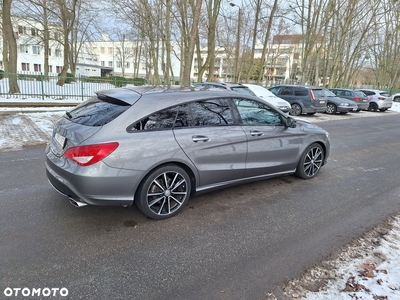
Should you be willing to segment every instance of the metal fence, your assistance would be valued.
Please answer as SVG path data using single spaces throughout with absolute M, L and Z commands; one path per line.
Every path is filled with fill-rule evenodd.
M 143 85 L 146 83 L 144 79 L 136 78 L 126 78 L 117 76 L 103 77 L 88 77 L 80 76 L 74 77 L 69 74 L 65 79 L 67 81 L 63 86 L 57 85 L 59 78 L 58 76 L 45 76 L 41 73 L 31 74 L 17 74 L 17 80 L 20 91 L 20 93 L 14 94 L 9 94 L 9 82 L 8 78 L 0 78 L 0 96 L 8 98 L 19 98 L 23 99 L 30 98 L 38 98 L 44 100 L 47 98 L 56 99 L 71 99 L 84 100 L 93 96 L 96 91 L 125 86 L 134 86 Z

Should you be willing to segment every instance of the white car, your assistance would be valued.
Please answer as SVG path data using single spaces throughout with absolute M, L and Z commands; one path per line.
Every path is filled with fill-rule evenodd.
M 370 101 L 368 110 L 376 112 L 377 111 L 386 111 L 386 110 L 391 108 L 393 102 L 392 98 L 387 91 L 382 90 L 366 89 L 359 89 L 367 95 Z
M 397 94 L 394 94 L 391 96 L 394 102 L 400 102 L 400 93 L 395 93 Z
M 291 106 L 289 102 L 283 99 L 278 97 L 271 92 L 267 89 L 259 85 L 251 84 L 242 84 L 247 87 L 260 98 L 284 112 L 287 113 L 291 111 Z

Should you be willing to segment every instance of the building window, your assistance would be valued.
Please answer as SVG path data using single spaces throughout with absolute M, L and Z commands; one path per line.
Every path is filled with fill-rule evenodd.
M 112 54 L 114 52 L 112 50 L 114 49 L 112 47 L 108 47 L 108 54 Z
M 38 31 L 36 28 L 32 27 L 31 30 L 31 35 L 33 36 L 37 36 L 38 34 L 37 35 Z
M 34 64 L 34 71 L 37 72 L 41 72 L 41 64 Z
M 126 62 L 125 66 L 126 68 L 130 68 L 130 63 L 128 62 Z
M 18 26 L 18 33 L 21 34 L 26 34 L 26 27 L 24 26 Z
M 48 72 L 50 73 L 54 72 L 53 71 L 52 65 L 49 65 L 48 68 Z
M 61 57 L 62 56 L 61 49 L 56 49 L 55 52 L 55 56 L 57 57 Z
M 121 68 L 122 67 L 121 62 L 117 61 L 116 64 L 116 66 L 117 68 Z
M 113 67 L 113 62 L 111 61 L 108 62 L 108 67 Z
M 40 47 L 38 46 L 32 46 L 32 50 L 33 54 L 39 55 L 40 53 Z
M 3 61 L 0 61 L 0 69 L 4 68 L 3 67 Z
M 101 66 L 105 67 L 103 66 L 105 66 L 105 61 L 101 61 Z
M 20 53 L 28 53 L 28 51 L 29 47 L 26 45 L 21 45 L 19 46 L 20 48 Z
M 62 66 L 56 66 L 56 71 L 57 73 L 61 73 L 62 69 Z
M 29 63 L 22 63 L 22 71 L 30 71 L 29 68 Z
M 51 48 L 48 48 L 48 56 L 51 56 Z
M 105 49 L 106 48 L 102 47 L 101 46 L 100 51 L 103 55 L 105 53 Z
M 58 32 L 54 32 L 54 39 L 57 40 L 59 39 L 59 33 Z

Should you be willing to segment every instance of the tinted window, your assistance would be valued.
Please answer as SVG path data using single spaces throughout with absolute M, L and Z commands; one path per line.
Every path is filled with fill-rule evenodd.
M 144 118 L 134 124 L 128 128 L 128 131 L 145 130 L 160 130 L 185 127 L 198 126 L 203 126 L 224 125 L 233 124 L 232 111 L 230 107 L 230 100 L 226 99 L 217 99 L 215 100 L 210 100 L 190 103 L 162 110 Z
M 76 123 L 88 126 L 102 126 L 110 122 L 120 115 L 130 107 L 130 105 L 122 101 L 112 98 L 105 97 L 100 99 L 96 96 L 91 99 L 81 104 L 69 112 L 67 112 L 65 117 Z
M 240 114 L 243 124 L 250 125 L 281 125 L 281 118 L 280 114 L 269 107 L 268 106 L 256 101 L 244 99 L 235 99 L 235 103 Z
M 279 93 L 280 88 L 278 87 L 274 87 L 269 89 L 274 95 L 278 95 Z
M 308 90 L 304 89 L 296 89 L 294 94 L 296 95 L 294 96 L 308 96 L 309 94 Z
M 388 92 L 380 92 L 379 94 L 385 97 L 389 97 L 390 96 Z
M 356 91 L 354 92 L 356 96 L 358 96 L 365 97 L 366 95 L 362 92 L 360 91 Z
M 280 95 L 292 95 L 293 93 L 293 89 L 290 87 L 282 87 L 280 91 Z
M 233 124 L 232 113 L 229 105 L 230 101 L 227 99 L 220 99 L 218 100 L 211 100 L 191 103 L 190 106 L 192 118 L 191 122 L 191 126 L 201 126 L 220 125 L 224 125 Z

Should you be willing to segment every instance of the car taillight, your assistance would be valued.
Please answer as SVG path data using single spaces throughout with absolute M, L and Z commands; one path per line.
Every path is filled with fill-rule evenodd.
M 314 101 L 315 99 L 315 98 L 314 94 L 312 90 L 310 90 L 310 92 L 311 100 Z
M 96 163 L 102 160 L 113 152 L 119 145 L 116 141 L 111 143 L 90 145 L 74 147 L 67 150 L 64 155 L 66 158 L 70 159 L 76 163 L 81 166 L 88 166 Z
M 354 97 L 354 101 L 362 101 L 362 98 L 360 97 Z
M 381 100 L 383 101 L 387 98 L 385 97 L 378 97 L 378 100 Z

